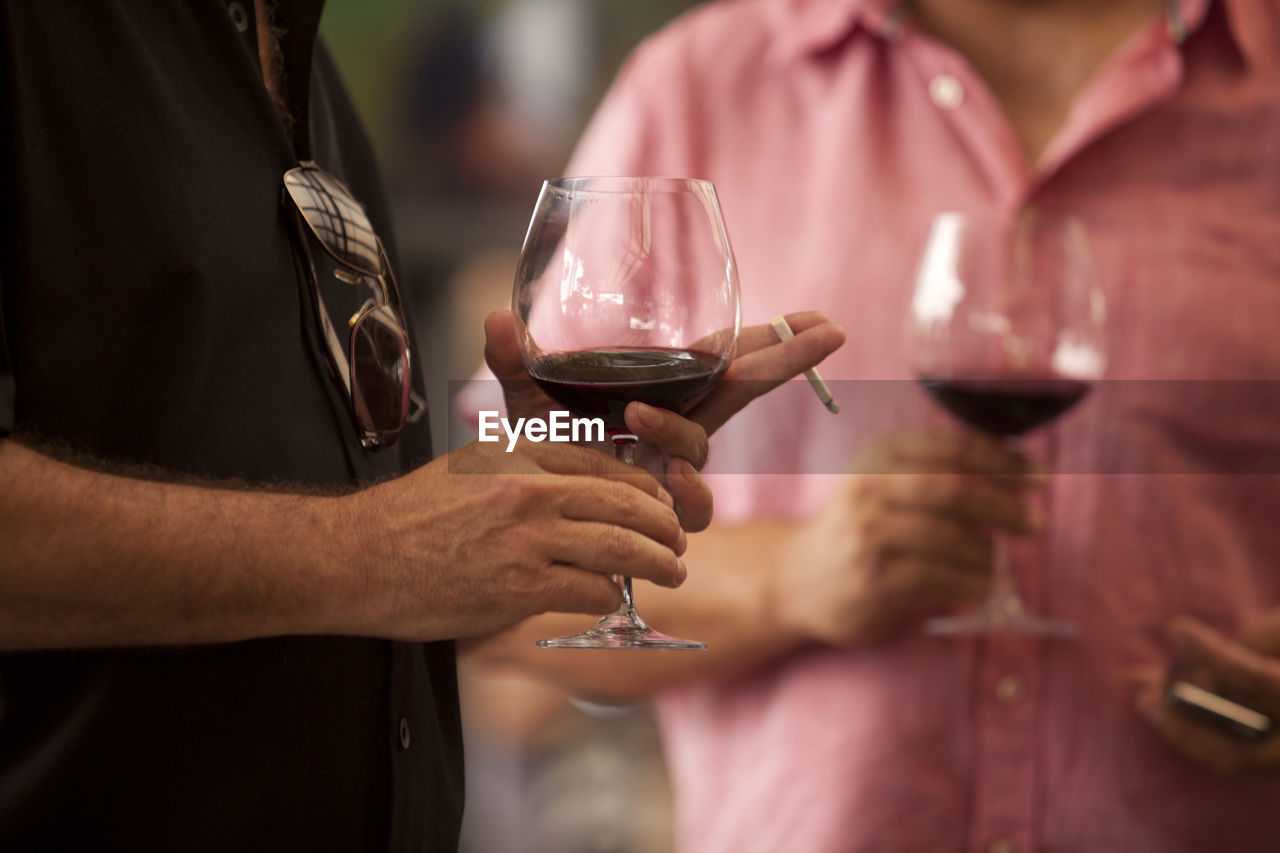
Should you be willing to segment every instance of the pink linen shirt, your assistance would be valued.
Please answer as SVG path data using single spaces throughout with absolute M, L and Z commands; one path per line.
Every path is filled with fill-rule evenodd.
M 850 342 L 822 367 L 829 380 L 909 378 L 903 319 L 929 217 L 939 210 L 1039 205 L 1073 211 L 1086 221 L 1109 303 L 1109 378 L 1144 382 L 1109 383 L 1032 446 L 1059 471 L 1047 495 L 1049 533 L 1016 553 L 1017 571 L 1032 607 L 1079 623 L 1078 640 L 927 638 L 913 626 L 877 649 L 858 651 L 814 647 L 743 679 L 672 690 L 659 703 L 676 795 L 679 846 L 685 853 L 846 853 L 850 851 L 1280 851 L 1280 783 L 1217 777 L 1177 756 L 1135 716 L 1124 676 L 1128 667 L 1168 661 L 1162 626 L 1173 614 L 1191 613 L 1230 633 L 1280 602 L 1280 488 L 1276 408 L 1212 396 L 1213 382 L 1181 386 L 1175 401 L 1148 380 L 1280 379 L 1280 4 L 1262 0 L 1182 1 L 1134 34 L 1089 82 L 1039 163 L 1029 163 L 990 91 L 957 51 L 899 23 L 892 4 L 872 0 L 740 0 L 702 6 L 642 45 L 628 62 L 586 133 L 567 174 L 660 174 L 710 179 L 717 186 L 741 271 L 745 324 L 788 311 L 820 307 L 846 327 Z M 929 418 L 927 403 L 875 407 L 853 396 L 835 419 L 804 392 L 759 400 L 713 438 L 711 468 L 719 523 L 812 513 L 870 433 Z M 1222 473 L 1216 460 L 1242 455 L 1244 472 Z M 1272 461 L 1265 473 L 1249 473 L 1252 456 Z M 754 473 L 761 459 L 774 460 L 776 473 Z

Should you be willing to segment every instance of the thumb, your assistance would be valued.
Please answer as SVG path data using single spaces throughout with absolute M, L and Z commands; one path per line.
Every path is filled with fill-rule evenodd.
M 487 365 L 501 384 L 508 414 L 519 417 L 546 411 L 551 402 L 530 377 L 524 364 L 516 337 L 516 318 L 511 310 L 497 310 L 488 315 L 484 325 L 486 340 L 484 355 Z
M 516 340 L 515 315 L 511 310 L 498 310 L 489 314 L 484 323 L 484 328 L 486 340 L 484 352 L 485 361 L 495 376 L 505 384 L 510 380 L 526 378 L 526 373 Z

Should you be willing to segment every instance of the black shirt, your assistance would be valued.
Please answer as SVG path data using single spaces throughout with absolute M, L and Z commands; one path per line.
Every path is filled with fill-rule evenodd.
M 315 45 L 320 3 L 279 3 L 289 92 L 300 124 L 290 137 L 261 81 L 252 2 L 123 0 L 57 3 L 4 0 L 0 10 L 0 429 L 35 433 L 115 464 L 207 480 L 347 487 L 406 469 L 430 455 L 425 423 L 407 427 L 397 448 L 370 452 L 360 447 L 340 392 L 325 368 L 281 201 L 281 175 L 306 157 L 346 180 L 386 242 L 391 234 L 371 153 L 327 54 Z M 463 794 L 453 644 L 410 645 L 356 638 L 290 637 L 202 647 L 0 654 L 0 850 L 455 850 Z

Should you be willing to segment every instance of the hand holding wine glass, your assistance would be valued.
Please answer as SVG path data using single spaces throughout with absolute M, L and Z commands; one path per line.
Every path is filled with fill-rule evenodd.
M 699 403 L 727 370 L 740 331 L 737 271 L 712 185 L 682 178 L 564 178 L 543 184 L 517 268 L 513 297 L 517 343 L 526 370 L 544 393 L 579 417 L 602 418 L 620 459 L 631 463 L 636 436 L 628 428 L 623 414 L 632 400 L 684 414 Z M 621 609 L 584 633 L 539 643 L 546 647 L 704 649 L 703 643 L 668 637 L 648 627 L 636 612 L 629 578 L 620 578 L 624 599 Z
M 641 418 L 641 404 L 630 405 L 624 414 L 629 430 L 661 458 L 662 466 L 647 469 L 661 480 L 676 500 L 676 510 L 685 531 L 692 533 L 706 528 L 712 519 L 712 497 L 708 485 L 697 475 L 708 459 L 708 436 L 753 400 L 822 362 L 845 342 L 844 331 L 819 311 L 801 311 L 786 315 L 796 337 L 782 342 L 770 323 L 742 327 L 730 365 L 721 380 L 702 401 L 679 417 L 669 411 L 658 412 L 662 422 L 656 425 L 647 417 Z M 513 417 L 543 417 L 556 405 L 529 376 L 516 342 L 515 315 L 511 310 L 493 311 L 485 321 L 485 362 L 502 386 L 507 413 Z
M 948 412 L 968 425 L 1013 445 L 1018 437 L 1052 421 L 1076 405 L 1102 375 L 1105 365 L 1105 307 L 1083 225 L 1073 216 L 1029 208 L 1010 218 L 946 212 L 935 217 L 921 260 L 911 310 L 910 334 L 914 368 L 924 387 Z M 974 614 L 930 620 L 925 629 L 934 634 L 963 634 L 1002 631 L 1073 637 L 1075 624 L 1030 613 L 1022 602 L 1010 563 L 1007 537 L 996 531 L 992 594 Z

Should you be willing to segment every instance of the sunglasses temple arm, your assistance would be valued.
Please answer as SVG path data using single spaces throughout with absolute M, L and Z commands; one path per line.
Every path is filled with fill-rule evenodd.
M 391 305 L 398 317 L 404 330 L 406 345 L 412 340 L 409 331 L 409 320 L 406 315 L 399 291 L 399 286 L 384 245 L 379 238 L 378 247 L 385 272 L 384 280 L 376 281 L 374 287 L 381 290 L 380 296 L 385 304 Z M 428 407 L 427 400 L 417 392 L 411 383 L 409 395 L 410 399 L 409 410 L 406 416 L 406 423 L 415 424 L 426 414 Z M 410 356 L 411 369 L 416 371 L 417 367 Z M 419 378 L 415 372 L 415 378 Z
M 350 369 L 339 338 L 319 292 L 317 273 L 307 241 L 304 223 L 298 221 L 302 218 L 299 212 L 293 219 L 293 224 L 297 238 L 295 242 L 297 251 L 301 254 L 308 278 L 308 285 L 314 312 L 323 336 L 327 361 L 332 371 L 339 379 L 349 399 L 352 391 Z

